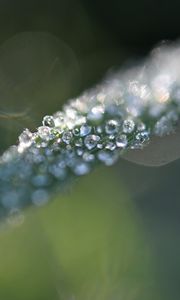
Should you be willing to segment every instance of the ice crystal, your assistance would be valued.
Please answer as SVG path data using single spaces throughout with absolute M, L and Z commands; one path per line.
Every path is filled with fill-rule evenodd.
M 8 216 L 8 220 L 13 220 L 15 214 L 19 216 L 22 208 L 32 203 L 38 206 L 44 205 L 56 193 L 61 190 L 66 183 L 76 177 L 87 174 L 97 165 L 101 163 L 109 166 L 116 162 L 119 156 L 123 154 L 126 149 L 141 149 L 147 144 L 152 135 L 162 136 L 170 133 L 174 130 L 180 114 L 180 66 L 177 59 L 180 55 L 180 48 L 168 46 L 153 52 L 149 59 L 143 64 L 126 71 L 119 72 L 106 78 L 102 83 L 66 104 L 62 111 L 58 111 L 53 115 L 44 117 L 36 132 L 32 133 L 26 128 L 19 137 L 18 145 L 10 147 L 0 158 L 0 216 Z

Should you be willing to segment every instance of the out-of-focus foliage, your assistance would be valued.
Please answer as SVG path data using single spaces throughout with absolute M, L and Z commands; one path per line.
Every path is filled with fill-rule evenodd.
M 1 232 L 1 241 L 0 256 L 1 272 L 0 297 L 7 299 L 23 299 L 98 299 L 140 299 L 144 297 L 148 299 L 158 299 L 157 295 L 155 275 L 155 268 L 153 260 L 153 250 L 147 238 L 138 212 L 127 190 L 119 181 L 112 169 L 107 170 L 103 168 L 82 181 L 68 194 L 55 200 L 52 204 L 37 212 L 33 210 L 27 214 L 24 224 L 20 227 Z M 7 289 L 8 284 L 11 288 Z
M 177 191 L 177 180 L 173 180 L 173 174 L 177 173 L 178 167 L 177 163 L 159 169 L 140 167 L 121 161 L 115 168 L 102 168 L 78 182 L 72 191 L 68 191 L 64 196 L 56 199 L 48 205 L 38 210 L 34 209 L 25 212 L 25 220 L 21 226 L 2 229 L 0 233 L 0 262 L 1 266 L 0 277 L 0 298 L 8 300 L 34 299 L 41 300 L 51 299 L 74 300 L 95 299 L 99 300 L 120 299 L 134 300 L 145 299 L 169 300 L 173 292 L 174 299 L 178 299 L 179 286 L 178 282 L 179 274 L 179 263 L 178 252 L 180 247 L 179 230 L 179 220 L 178 213 L 180 205 L 178 195 L 172 197 L 171 190 Z

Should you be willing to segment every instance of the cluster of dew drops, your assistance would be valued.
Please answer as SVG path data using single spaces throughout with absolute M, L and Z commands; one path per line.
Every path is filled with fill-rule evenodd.
M 51 196 L 63 190 L 68 183 L 77 177 L 87 174 L 96 166 L 101 163 L 109 166 L 115 163 L 119 157 L 128 149 L 142 149 L 148 142 L 152 135 L 162 136 L 172 132 L 179 117 L 180 105 L 180 91 L 175 76 L 165 73 L 161 67 L 161 72 L 147 69 L 143 66 L 109 76 L 98 86 L 84 93 L 79 97 L 68 102 L 62 110 L 51 116 L 47 115 L 43 118 L 42 125 L 33 133 L 26 128 L 19 137 L 19 143 L 6 151 L 0 159 L 0 216 L 13 214 L 32 203 L 38 206 L 45 204 Z

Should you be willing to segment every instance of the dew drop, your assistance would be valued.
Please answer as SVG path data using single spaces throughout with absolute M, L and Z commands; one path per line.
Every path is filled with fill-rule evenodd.
M 80 129 L 76 127 L 76 128 L 73 129 L 72 132 L 74 136 L 79 136 L 80 132 Z
M 116 149 L 116 144 L 110 141 L 106 144 L 105 148 L 112 151 Z
M 177 112 L 173 111 L 169 111 L 166 116 L 168 120 L 173 121 L 171 122 L 176 123 L 178 120 L 178 116 Z
M 86 136 L 84 141 L 85 145 L 88 150 L 91 150 L 96 147 L 97 143 L 100 141 L 100 137 L 96 135 L 89 135 L 87 136 Z
M 13 208 L 17 206 L 19 201 L 17 200 L 19 200 L 19 196 L 17 192 L 15 191 L 9 191 L 5 192 L 2 196 L 1 201 L 4 207 L 7 208 Z
M 156 123 L 154 129 L 154 133 L 158 136 L 163 136 L 168 134 L 173 131 L 173 126 L 172 122 L 166 117 L 164 116 L 160 118 Z
M 61 165 L 55 164 L 53 166 L 52 164 L 49 168 L 49 171 L 54 177 L 59 179 L 64 180 L 67 174 L 66 170 L 65 168 L 60 166 Z
M 109 140 L 113 141 L 115 139 L 115 135 L 111 134 L 110 136 L 109 134 Z
M 39 189 L 37 190 L 32 193 L 32 197 L 31 198 L 33 203 L 38 206 L 41 206 L 47 203 L 48 201 L 49 196 L 48 192 L 43 189 Z
M 56 127 L 60 127 L 64 126 L 65 121 L 65 117 L 64 113 L 60 112 L 56 112 L 53 117 L 54 118 L 54 122 Z
M 124 119 L 123 126 L 123 132 L 126 133 L 132 133 L 135 127 L 135 125 L 134 121 L 130 119 L 126 119 L 125 121 Z
M 25 129 L 21 134 L 19 137 L 19 139 L 18 152 L 21 153 L 27 148 L 31 146 L 33 141 L 32 139 L 33 135 L 28 129 Z
M 100 126 L 95 127 L 95 132 L 98 134 L 102 134 L 103 132 L 103 127 L 99 125 Z
M 115 104 L 108 104 L 106 107 L 106 112 L 113 117 L 113 116 L 117 116 L 122 117 L 122 115 L 120 111 L 119 110 L 118 106 Z M 120 101 L 120 99 L 117 100 Z
M 50 116 L 48 115 L 44 117 L 42 122 L 43 126 L 54 127 L 55 125 L 54 119 L 53 116 Z
M 122 148 L 124 149 L 127 145 L 128 144 L 128 140 L 126 135 L 124 134 L 122 134 L 116 137 L 116 143 L 117 147 Z
M 140 132 L 136 134 L 136 140 L 143 144 L 144 143 L 148 141 L 149 139 L 149 132 L 147 131 L 142 131 L 144 132 Z
M 90 169 L 90 167 L 87 163 L 81 162 L 79 163 L 75 166 L 73 170 L 76 175 L 81 176 L 86 174 L 89 173 Z
M 140 131 L 144 131 L 146 129 L 146 125 L 142 122 L 139 122 L 137 125 L 137 130 Z
M 98 143 L 97 146 L 98 149 L 103 149 L 104 145 L 103 143 Z
M 41 187 L 46 186 L 50 183 L 49 178 L 47 175 L 39 175 L 41 174 L 34 176 L 32 180 L 32 184 L 37 187 Z
M 104 112 L 104 110 L 102 106 L 97 106 L 93 107 L 91 111 L 90 112 L 89 114 L 88 112 L 87 118 L 89 121 L 96 122 L 100 122 L 102 120 Z
M 103 150 L 99 151 L 97 155 L 98 159 L 102 162 L 107 166 L 111 166 L 112 165 L 116 162 L 118 157 L 117 154 L 107 150 Z
M 82 138 L 78 138 L 80 139 L 76 139 L 74 143 L 76 147 L 82 147 L 83 146 L 83 142 Z
M 84 152 L 82 148 L 78 148 L 76 152 L 78 156 L 82 156 Z
M 41 126 L 39 127 L 38 128 L 38 135 L 42 140 L 49 141 L 53 139 L 54 137 L 54 136 L 51 132 L 49 127 L 45 126 Z
M 32 142 L 31 139 L 33 135 L 28 129 L 26 129 L 20 134 L 19 139 L 19 143 L 26 145 L 27 147 L 31 145 Z
M 68 143 L 69 145 L 73 137 L 73 135 L 71 131 L 65 131 L 62 136 L 62 139 L 64 143 L 68 145 Z
M 105 128 L 105 132 L 110 135 L 114 134 L 118 132 L 118 122 L 115 120 L 110 120 L 106 122 Z
M 86 162 L 90 162 L 94 161 L 95 158 L 94 154 L 86 152 L 83 154 L 83 158 Z
M 80 128 L 80 136 L 82 137 L 86 136 L 90 133 L 92 128 L 91 127 L 91 126 L 86 125 L 88 124 L 83 124 Z

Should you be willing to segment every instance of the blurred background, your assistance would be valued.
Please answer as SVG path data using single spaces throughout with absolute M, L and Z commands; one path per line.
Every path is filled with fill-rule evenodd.
M 0 300 L 54 300 L 58 299 L 67 300 L 160 300 L 179 299 L 180 291 L 179 283 L 180 273 L 180 237 L 179 233 L 180 223 L 179 217 L 180 207 L 179 175 L 180 161 L 158 168 L 152 168 L 140 166 L 121 160 L 112 168 L 101 168 L 77 182 L 72 188 L 42 209 L 30 209 L 23 214 L 24 222 L 19 226 L 12 226 L 0 229 Z M 131 1 L 117 0 L 105 1 L 71 0 L 43 1 L 0 0 L 0 154 L 9 146 L 16 143 L 18 134 L 26 127 L 33 130 L 38 126 L 43 115 L 52 113 L 60 109 L 67 99 L 74 98 L 87 88 L 97 84 L 109 69 L 116 69 L 127 63 L 136 62 L 149 52 L 155 44 L 162 40 L 172 40 L 180 37 L 180 24 L 179 17 L 180 1 L 144 0 Z

